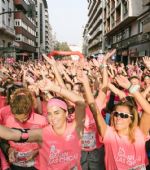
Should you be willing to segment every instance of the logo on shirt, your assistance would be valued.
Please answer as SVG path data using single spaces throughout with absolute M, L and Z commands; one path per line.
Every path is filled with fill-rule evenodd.
M 126 164 L 131 167 L 131 166 L 135 166 L 138 162 L 142 162 L 140 161 L 142 160 L 140 154 L 136 159 L 134 155 L 127 153 L 126 153 L 124 148 L 123 147 L 119 147 L 119 150 L 115 158 L 116 162 L 120 162 L 121 163 Z
M 70 162 L 78 159 L 78 155 L 79 157 L 78 153 L 74 153 L 67 151 L 61 151 L 58 149 L 57 149 L 55 145 L 51 145 L 50 150 L 49 158 L 48 163 L 48 165 L 57 164 L 59 163 Z

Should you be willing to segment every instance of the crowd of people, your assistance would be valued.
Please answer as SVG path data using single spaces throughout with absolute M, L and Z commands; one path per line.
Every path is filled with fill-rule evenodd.
M 103 58 L 95 58 L 89 59 L 85 58 L 81 58 L 77 61 L 67 60 L 56 60 L 52 57 L 50 58 L 43 54 L 43 60 L 38 61 L 16 62 L 12 64 L 1 63 L 0 68 L 0 169 L 3 170 L 97 170 L 150 170 L 150 57 L 143 57 L 142 63 L 133 63 L 126 65 L 122 63 L 112 62 L 111 57 L 117 52 L 114 49 L 103 56 Z

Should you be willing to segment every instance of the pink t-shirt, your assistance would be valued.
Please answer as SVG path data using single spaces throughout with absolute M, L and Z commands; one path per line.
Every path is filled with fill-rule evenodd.
M 46 117 L 47 117 L 47 102 L 46 101 L 42 101 L 42 115 Z
M 138 127 L 135 132 L 135 142 L 133 143 L 132 144 L 126 136 L 120 137 L 112 127 L 107 127 L 106 133 L 103 140 L 105 148 L 105 162 L 106 170 L 144 170 L 146 164 L 147 166 L 147 158 L 145 148 L 145 141 L 146 141 L 144 136 Z
M 93 117 L 92 112 L 91 112 L 89 107 L 86 107 L 86 113 L 85 117 L 84 132 L 82 138 L 82 150 L 87 151 L 91 151 L 97 148 L 99 148 L 104 144 L 100 143 L 99 136 L 96 125 L 95 121 Z
M 54 131 L 51 125 L 48 126 L 43 129 L 42 134 L 43 141 L 42 144 L 40 151 L 40 170 L 81 170 L 80 162 L 81 152 L 81 142 L 74 128 L 72 123 L 67 123 L 67 127 L 65 133 L 62 135 L 57 135 Z
M 4 96 L 0 96 L 0 109 L 5 106 L 6 106 L 6 97 Z
M 44 116 L 42 116 L 33 112 L 31 113 L 30 117 L 26 122 L 22 123 L 16 120 L 11 112 L 10 107 L 11 106 L 7 106 L 0 109 L 0 116 L 2 124 L 6 126 L 11 128 L 26 129 L 31 129 L 42 128 L 46 126 L 48 124 L 47 121 Z M 15 165 L 23 167 L 29 167 L 33 166 L 37 168 L 39 167 L 39 156 L 35 156 L 37 157 L 33 160 L 29 161 L 27 161 L 27 158 L 32 154 L 32 150 L 33 151 L 40 148 L 38 144 L 36 143 L 26 143 L 28 142 L 23 143 L 19 143 L 11 141 L 9 142 L 12 148 L 15 149 L 16 153 L 16 162 L 12 163 Z

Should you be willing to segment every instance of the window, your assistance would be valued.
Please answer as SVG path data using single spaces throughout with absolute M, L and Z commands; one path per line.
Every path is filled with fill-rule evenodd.
M 22 35 L 21 34 L 17 34 L 16 37 L 16 41 L 22 41 Z
M 21 20 L 20 19 L 16 19 L 15 22 L 15 26 L 21 26 Z
M 2 17 L 2 21 L 5 26 L 5 14 L 3 14 Z M 5 13 L 5 9 L 3 7 L 2 9 L 2 13 Z
M 139 33 L 142 33 L 143 31 L 143 22 L 140 21 L 139 24 Z
M 5 46 L 5 40 L 2 40 L 3 46 L 4 48 Z
M 8 19 L 8 26 L 10 26 L 10 21 L 11 21 L 9 17 Z
M 125 17 L 128 13 L 128 4 L 126 0 L 123 2 L 123 14 Z

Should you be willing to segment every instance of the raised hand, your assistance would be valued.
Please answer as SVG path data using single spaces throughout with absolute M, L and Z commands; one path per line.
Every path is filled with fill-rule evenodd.
M 150 69 L 150 57 L 146 56 L 144 58 L 143 56 L 143 61 L 146 66 L 146 67 Z
M 50 58 L 44 54 L 42 54 L 44 58 L 48 63 L 52 65 L 56 65 L 56 62 L 54 58 L 52 57 Z
M 105 62 L 112 56 L 116 53 L 116 49 L 114 49 L 110 52 L 109 52 L 104 56 L 103 61 L 104 62 Z
M 129 88 L 131 84 L 127 77 L 121 75 L 119 76 L 118 76 L 115 78 L 118 84 L 122 87 L 126 89 L 128 89 Z

